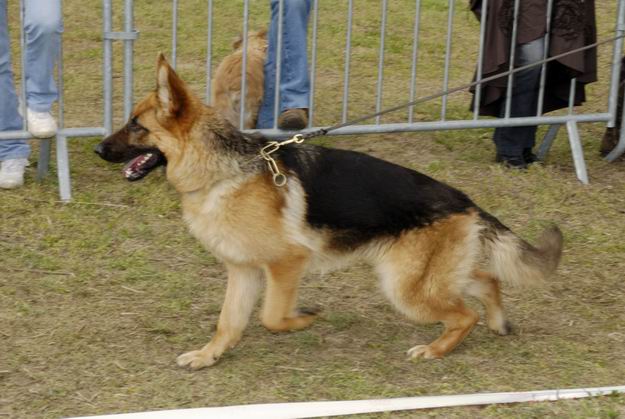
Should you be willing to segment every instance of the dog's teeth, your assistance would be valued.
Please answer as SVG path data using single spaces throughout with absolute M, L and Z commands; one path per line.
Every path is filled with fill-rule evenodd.
M 152 153 L 147 153 L 145 157 L 147 159 L 151 158 L 152 157 Z

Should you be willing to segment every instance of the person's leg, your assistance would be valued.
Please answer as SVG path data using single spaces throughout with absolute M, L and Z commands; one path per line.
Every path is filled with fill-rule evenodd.
M 57 99 L 58 94 L 53 74 L 60 46 L 60 37 L 63 29 L 62 24 L 61 4 L 59 0 L 25 0 L 24 5 L 25 50 L 26 58 L 26 78 L 27 104 L 29 108 L 37 112 L 49 112 L 53 103 Z
M 616 121 L 615 126 L 611 128 L 606 128 L 600 147 L 600 155 L 605 157 L 619 144 L 621 129 L 622 129 L 623 103 L 625 96 L 625 57 L 622 57 L 621 67 L 617 100 Z
M 18 112 L 18 103 L 13 81 L 13 75 L 11 67 L 10 52 L 10 44 L 7 21 L 7 0 L 0 0 L 0 131 L 22 130 L 22 119 Z M 0 140 L 0 161 L 15 159 L 23 159 L 28 157 L 30 153 L 30 148 L 28 143 L 23 140 Z
M 281 59 L 281 78 L 278 90 L 280 96 L 279 113 L 291 109 L 303 109 L 308 107 L 309 101 L 309 78 L 307 62 L 307 27 L 311 4 L 310 0 L 283 0 L 283 21 Z M 274 121 L 274 104 L 276 88 L 275 83 L 277 51 L 279 0 L 271 0 L 271 22 L 269 34 L 269 44 L 265 66 L 265 77 L 263 103 L 259 112 L 257 128 L 272 128 Z
M 496 129 L 493 138 L 497 149 L 498 160 L 511 163 L 518 161 L 522 166 L 524 153 L 530 152 L 535 142 L 536 126 L 526 126 L 524 127 L 504 127 Z M 540 80 L 541 66 L 538 65 L 534 67 L 515 74 L 513 84 L 510 112 L 511 117 L 535 116 L 537 110 L 538 88 Z M 515 62 L 517 66 L 522 66 L 536 62 L 543 58 L 544 46 L 544 38 L 540 38 L 531 42 L 517 46 Z M 501 102 L 500 117 L 505 116 L 505 99 Z
M 297 108 L 308 108 L 309 102 L 309 77 L 307 61 L 307 33 L 308 19 L 311 7 L 311 0 L 286 0 L 285 5 L 285 12 L 284 21 L 289 22 L 284 28 L 283 41 L 282 81 L 280 87 L 281 111 Z
M 10 57 L 10 44 L 7 21 L 7 0 L 0 0 L 0 131 L 22 130 L 22 120 L 17 109 L 18 103 L 13 81 Z M 30 151 L 29 145 L 25 140 L 0 140 L 0 188 L 14 188 L 23 185 L 24 171 Z

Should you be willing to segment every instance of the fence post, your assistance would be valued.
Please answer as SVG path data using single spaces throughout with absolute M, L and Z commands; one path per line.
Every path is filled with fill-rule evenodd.
M 510 44 L 509 63 L 509 71 L 513 70 L 515 65 L 517 41 L 518 23 L 520 0 L 514 0 L 514 11 L 513 24 Z M 505 108 L 505 119 L 510 118 L 511 110 L 511 103 L 513 90 L 513 86 L 515 74 L 511 73 L 508 77 L 507 84 Z
M 110 135 L 112 132 L 112 39 L 106 35 L 112 31 L 112 0 L 103 0 L 103 30 L 104 34 L 103 45 L 103 75 L 104 119 L 103 123 L 106 135 Z
M 610 127 L 615 127 L 618 95 L 618 89 L 621 64 L 621 59 L 623 52 L 623 37 L 625 34 L 625 0 L 619 0 L 617 6 L 616 36 L 622 36 L 615 40 L 613 48 L 612 68 L 608 106 L 608 112 L 611 116 L 607 126 Z
M 248 42 L 249 18 L 249 0 L 244 0 L 243 21 L 242 46 L 243 55 L 242 56 L 241 83 L 240 108 L 239 129 L 245 129 L 245 108 L 247 85 L 247 74 Z M 275 89 L 278 90 L 278 85 Z
M 415 7 L 415 15 L 413 33 L 413 38 L 412 61 L 410 85 L 409 101 L 411 102 L 415 100 L 416 94 L 416 81 L 418 57 L 419 34 L 421 5 L 421 0 L 416 0 Z M 412 123 L 414 119 L 414 106 L 410 106 L 408 109 L 408 122 Z
M 208 6 L 207 29 L 207 47 L 206 70 L 206 84 L 205 103 L 212 105 L 211 100 L 211 89 L 212 79 L 211 75 L 212 71 L 212 24 L 213 2 L 212 0 L 208 0 Z
M 309 117 L 308 126 L 309 128 L 313 126 L 314 114 L 314 99 L 316 84 L 316 76 L 317 54 L 318 19 L 318 0 L 313 0 L 312 46 L 310 70 L 310 84 L 309 107 Z
M 380 40 L 378 62 L 377 93 L 376 91 L 376 112 L 381 111 L 383 90 L 383 72 L 385 49 L 385 39 L 387 16 L 387 11 L 388 7 L 387 0 L 382 0 L 382 14 L 380 32 Z M 381 119 L 378 115 L 375 120 L 376 125 L 379 125 Z
M 623 53 L 623 37 L 615 40 L 613 56 L 613 68 L 611 84 L 612 88 L 610 94 L 609 107 L 609 111 L 611 118 L 607 126 L 614 127 L 616 123 L 617 102 L 618 98 L 619 84 L 621 65 L 621 57 Z M 608 162 L 612 162 L 625 153 L 625 130 L 621 125 L 619 142 L 616 146 L 605 158 Z M 618 11 L 616 31 L 616 35 L 622 36 L 625 35 L 625 0 L 621 0 L 618 5 Z M 625 116 L 625 106 L 623 113 Z
M 278 5 L 278 26 L 277 41 L 276 60 L 275 67 L 276 65 L 274 94 L 273 113 L 273 129 L 277 129 L 277 122 L 280 111 L 280 94 L 279 90 L 281 77 L 281 69 L 283 38 L 283 26 L 284 0 L 279 0 Z
M 127 120 L 130 116 L 132 110 L 133 100 L 133 52 L 134 40 L 130 36 L 124 39 L 124 120 Z M 133 0 L 125 0 L 124 11 L 125 11 L 124 24 L 124 30 L 128 35 L 134 32 Z
M 549 0 L 548 3 L 547 8 L 546 31 L 544 39 L 543 60 L 547 59 L 549 54 L 550 41 L 551 33 L 551 16 L 553 12 L 553 0 Z M 541 67 L 541 71 L 539 85 L 538 102 L 537 107 L 537 111 L 536 115 L 541 116 L 543 112 L 544 98 L 546 83 L 547 64 L 544 62 Z
M 56 137 L 57 174 L 59 182 L 61 200 L 67 202 L 71 201 L 71 184 L 69 162 L 69 157 L 67 145 L 67 136 L 63 134 L 58 133 Z M 63 70 L 64 66 L 63 59 L 63 44 L 61 35 L 57 65 L 58 75 L 58 105 L 59 109 L 58 122 L 58 127 L 59 131 L 64 131 L 64 85 Z
M 27 113 L 26 83 L 26 65 L 25 42 L 25 21 L 24 0 L 20 0 L 20 39 L 21 61 L 22 70 L 21 73 L 21 90 L 20 94 L 21 100 L 20 104 L 21 114 L 23 118 L 23 130 L 28 132 Z
M 449 84 L 449 68 L 451 61 L 452 36 L 453 28 L 453 24 L 454 10 L 455 0 L 449 0 L 448 5 L 447 35 L 446 41 L 445 52 L 445 59 L 443 79 L 443 89 L 444 91 L 448 90 Z M 441 116 L 440 121 L 446 121 L 447 103 L 447 95 L 442 97 L 441 110 Z
M 351 48 L 352 30 L 353 0 L 349 0 L 348 3 L 346 35 L 344 58 L 343 85 L 342 115 L 341 120 L 343 123 L 347 121 L 348 111 L 349 85 L 351 58 Z
M 172 5 L 172 47 L 171 60 L 170 65 L 175 71 L 177 60 L 177 35 L 178 15 L 177 17 L 178 9 L 178 4 L 177 0 L 173 0 Z

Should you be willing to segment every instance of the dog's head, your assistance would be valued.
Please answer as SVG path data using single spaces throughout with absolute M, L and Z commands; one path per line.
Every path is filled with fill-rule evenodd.
M 267 34 L 267 30 L 264 28 L 262 29 L 248 32 L 248 48 L 253 50 L 257 50 L 262 52 L 266 52 L 268 45 Z M 240 34 L 233 42 L 232 47 L 235 51 L 241 48 L 243 43 L 243 38 Z
M 167 164 L 168 150 L 173 149 L 173 143 L 185 137 L 192 125 L 196 114 L 201 106 L 198 99 L 188 90 L 184 83 L 170 66 L 164 56 L 160 54 L 158 58 L 156 89 L 136 105 L 126 125 L 97 145 L 94 151 L 103 159 L 110 162 L 120 163 L 125 162 L 123 173 L 127 180 L 134 181 L 144 177 L 154 169 L 159 166 Z

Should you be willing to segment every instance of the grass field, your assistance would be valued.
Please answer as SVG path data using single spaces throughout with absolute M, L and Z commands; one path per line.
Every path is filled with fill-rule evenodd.
M 91 151 L 99 138 L 70 140 L 73 203 L 59 204 L 54 169 L 45 183 L 34 183 L 35 165 L 28 169 L 25 188 L 0 193 L 0 417 L 44 418 L 266 402 L 354 399 L 615 385 L 624 384 L 625 370 L 625 163 L 607 164 L 596 155 L 604 127 L 599 124 L 580 126 L 592 184 L 583 187 L 576 180 L 566 137 L 561 133 L 545 164 L 523 172 L 506 171 L 494 163 L 490 130 L 457 131 L 322 139 L 324 144 L 363 151 L 418 170 L 460 188 L 523 237 L 532 240 L 544 225 L 556 221 L 565 233 L 564 257 L 560 270 L 543 288 L 526 291 L 505 289 L 504 303 L 515 328 L 512 336 L 496 337 L 480 324 L 458 349 L 442 360 L 409 362 L 404 353 L 409 347 L 433 340 L 440 332 L 440 325 L 413 325 L 394 311 L 381 295 L 372 272 L 365 265 L 304 280 L 300 299 L 302 306 L 322 306 L 322 317 L 307 331 L 281 335 L 268 333 L 254 317 L 241 344 L 213 367 L 192 373 L 175 365 L 176 355 L 204 344 L 214 329 L 225 289 L 225 269 L 188 234 L 181 219 L 178 198 L 160 171 L 133 185 L 122 179 L 119 166 L 105 163 Z M 66 126 L 102 125 L 100 2 L 65 0 Z M 332 124 L 340 119 L 345 11 L 347 0 L 321 2 L 316 124 Z M 449 409 L 381 415 L 385 417 L 624 417 L 625 398 L 616 396 L 582 401 Z M 374 109 L 380 1 L 359 0 L 355 5 L 350 117 Z M 384 100 L 386 106 L 407 100 L 410 66 L 413 1 L 395 0 L 390 3 L 387 39 Z M 139 97 L 153 87 L 156 52 L 169 50 L 170 2 L 137 0 L 135 14 L 140 37 L 135 46 L 136 93 Z M 204 90 L 206 1 L 186 0 L 180 6 L 178 70 L 200 95 Z M 420 97 L 441 90 L 446 1 L 425 0 L 417 87 Z M 450 87 L 470 81 L 477 48 L 477 26 L 464 1 L 457 1 Z M 230 41 L 239 32 L 242 1 L 215 1 L 215 63 L 228 52 Z M 598 111 L 605 108 L 611 48 L 600 48 L 600 81 L 589 88 L 589 102 L 578 111 Z M 613 29 L 614 1 L 597 0 L 599 38 L 609 37 Z M 462 93 L 449 99 L 449 118 L 468 117 L 469 95 Z M 252 0 L 253 26 L 267 24 L 267 0 Z M 429 120 L 439 118 L 439 105 L 436 101 L 415 109 L 417 119 Z M 116 125 L 120 125 L 121 78 L 116 78 Z M 9 2 L 12 29 L 19 20 L 15 2 Z M 383 120 L 396 122 L 407 116 L 400 112 Z M 14 62 L 18 62 L 17 33 L 14 29 Z

